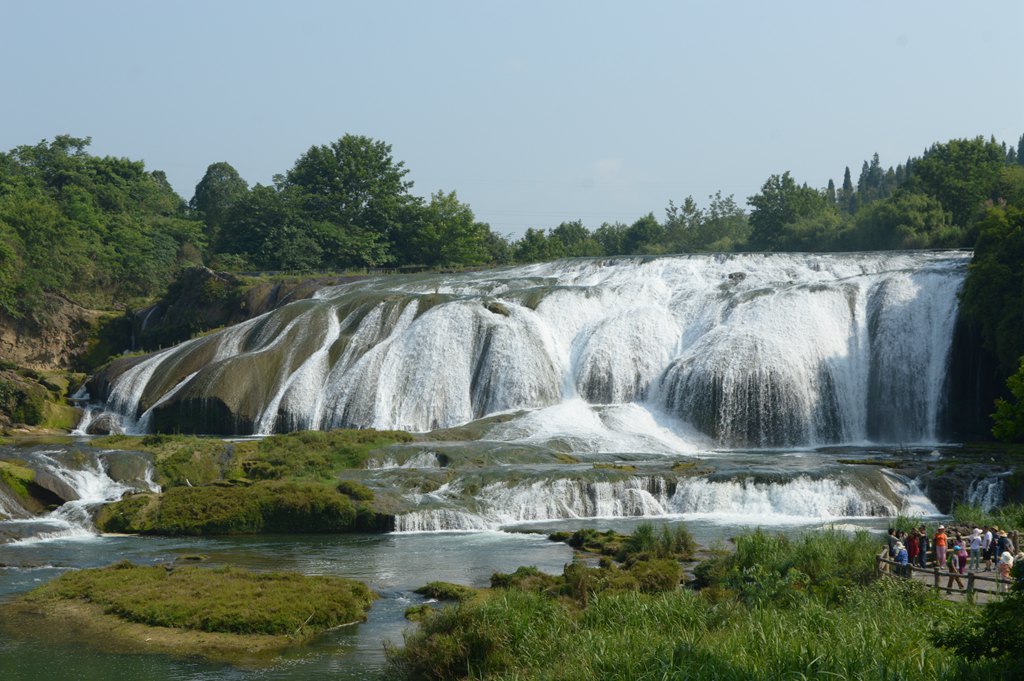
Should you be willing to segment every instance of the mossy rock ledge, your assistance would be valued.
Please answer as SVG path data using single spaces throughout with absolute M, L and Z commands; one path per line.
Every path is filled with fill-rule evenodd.
M 363 583 L 340 577 L 312 576 L 283 572 L 257 572 L 238 568 L 168 565 L 142 566 L 123 561 L 107 567 L 68 572 L 12 602 L 0 606 L 0 630 L 10 636 L 62 636 L 119 652 L 144 652 L 197 657 L 236 664 L 270 662 L 285 649 L 302 644 L 332 628 L 364 622 L 376 595 Z

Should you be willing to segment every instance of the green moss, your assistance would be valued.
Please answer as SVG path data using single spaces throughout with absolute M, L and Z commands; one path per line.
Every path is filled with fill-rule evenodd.
M 446 582 L 435 581 L 428 584 L 415 590 L 415 593 L 431 598 L 441 600 L 462 601 L 467 600 L 475 596 L 479 592 L 475 589 L 462 585 Z
M 46 388 L 30 379 L 26 379 L 10 373 L 6 371 L 0 379 L 0 414 L 5 415 L 12 423 L 33 426 L 41 425 L 45 421 L 46 413 L 46 406 L 49 394 Z
M 372 501 L 375 496 L 374 492 L 363 484 L 352 480 L 343 480 L 338 483 L 337 488 L 338 492 L 347 496 L 356 501 Z
M 80 416 L 79 410 L 68 405 L 52 402 L 46 402 L 44 410 L 44 418 L 41 424 L 44 428 L 69 431 L 75 428 L 79 420 Z
M 0 461 L 0 482 L 4 483 L 8 488 L 23 500 L 28 500 L 30 497 L 29 486 L 34 480 L 35 476 L 35 472 L 28 468 L 9 461 Z
M 404 614 L 404 615 L 407 620 L 414 622 L 422 622 L 434 613 L 434 609 L 428 604 L 419 604 L 407 607 Z
M 238 634 L 309 635 L 340 625 L 364 619 L 375 596 L 364 584 L 339 577 L 308 577 L 294 573 L 260 573 L 234 568 L 139 566 L 124 561 L 105 568 L 71 571 L 24 596 L 30 602 L 82 601 L 100 605 L 106 613 L 128 621 L 146 625 Z
M 265 482 L 247 487 L 227 486 L 175 487 L 160 495 L 136 495 L 107 506 L 97 515 L 96 524 L 102 531 L 176 535 L 194 535 L 343 532 L 358 529 L 360 514 L 352 501 L 329 486 L 315 483 Z
M 633 473 L 637 470 L 635 466 L 627 464 L 609 463 L 597 463 L 592 467 L 599 470 L 612 470 L 624 472 Z

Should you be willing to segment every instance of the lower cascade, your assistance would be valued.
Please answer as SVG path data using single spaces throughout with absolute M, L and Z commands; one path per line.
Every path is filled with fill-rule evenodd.
M 312 300 L 298 301 L 243 323 L 145 357 L 118 361 L 90 380 L 90 423 L 131 432 L 191 432 L 215 434 L 256 434 L 341 427 L 429 430 L 462 424 L 500 412 L 544 410 L 577 400 L 593 407 L 629 404 L 685 441 L 732 447 L 808 446 L 837 443 L 934 441 L 939 438 L 957 299 L 970 256 L 968 252 L 895 252 L 854 254 L 745 254 L 573 260 L 471 273 L 379 277 L 323 289 Z
M 857 481 L 799 475 L 787 480 L 767 481 L 751 477 L 723 480 L 696 478 L 678 480 L 658 476 L 632 477 L 616 481 L 589 481 L 567 478 L 512 484 L 497 481 L 481 488 L 467 505 L 464 490 L 457 482 L 418 497 L 417 503 L 425 508 L 398 515 L 395 526 L 397 532 L 425 532 L 493 530 L 530 522 L 586 518 L 695 517 L 726 522 L 755 520 L 758 524 L 805 523 L 812 521 L 838 521 L 846 518 L 889 517 L 901 514 L 924 516 L 940 515 L 938 509 L 920 493 L 913 482 L 891 473 L 872 485 Z
M 153 470 L 148 460 L 132 452 L 96 452 L 73 449 L 42 449 L 18 453 L 18 457 L 34 472 L 34 483 L 45 490 L 55 500 L 61 503 L 53 511 L 38 516 L 26 510 L 15 495 L 11 494 L 0 484 L 0 543 L 13 540 L 38 540 L 88 537 L 97 534 L 92 522 L 92 511 L 105 503 L 118 500 L 126 493 L 134 491 L 159 491 L 159 487 L 152 479 Z

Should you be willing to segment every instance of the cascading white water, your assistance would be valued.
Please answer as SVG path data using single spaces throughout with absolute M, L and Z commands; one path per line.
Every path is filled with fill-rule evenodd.
M 959 292 L 970 256 L 964 252 L 910 252 L 848 255 L 752 254 L 566 261 L 471 274 L 381 278 L 322 290 L 315 299 L 292 304 L 259 318 L 154 355 L 115 377 L 105 407 L 131 423 L 149 409 L 156 428 L 266 433 L 300 428 L 371 427 L 422 431 L 459 424 L 500 411 L 542 409 L 581 399 L 586 405 L 633 404 L 658 418 L 671 414 L 676 435 L 692 427 L 721 445 L 779 446 L 874 441 L 906 442 L 936 440 Z
M 91 509 L 96 506 L 118 500 L 127 492 L 142 489 L 157 491 L 161 488 L 152 481 L 152 467 L 146 463 L 141 479 L 133 482 L 115 480 L 110 475 L 106 467 L 103 453 L 68 455 L 63 449 L 49 452 L 41 451 L 29 453 L 26 464 L 37 472 L 52 477 L 51 485 L 57 485 L 62 489 L 68 500 L 52 512 L 38 518 L 25 514 L 19 514 L 7 523 L 31 525 L 31 531 L 26 533 L 23 540 L 58 539 L 70 539 L 95 536 L 96 532 L 91 519 Z
M 1006 478 L 1011 474 L 1007 473 L 991 476 L 973 481 L 966 492 L 966 502 L 971 505 L 977 506 L 987 511 L 999 506 L 1002 502 Z
M 882 484 L 888 483 L 889 491 L 827 478 L 813 478 L 803 475 L 785 481 L 771 482 L 742 479 L 716 481 L 700 478 L 671 481 L 661 477 L 632 477 L 617 481 L 587 481 L 565 478 L 517 484 L 497 482 L 486 485 L 476 496 L 479 507 L 476 513 L 440 504 L 459 504 L 462 491 L 458 485 L 450 485 L 418 499 L 427 507 L 396 517 L 396 532 L 463 531 L 500 528 L 526 522 L 587 518 L 665 517 L 697 517 L 714 520 L 763 524 L 837 520 L 846 518 L 887 517 L 901 513 L 925 516 L 938 515 L 938 511 L 908 480 L 890 474 Z

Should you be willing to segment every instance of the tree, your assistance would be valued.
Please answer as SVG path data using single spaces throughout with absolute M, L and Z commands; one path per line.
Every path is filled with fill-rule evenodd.
M 666 251 L 664 244 L 666 235 L 664 227 L 656 220 L 652 212 L 636 220 L 625 232 L 623 246 L 624 251 L 629 254 L 639 254 L 662 253 Z
M 912 191 L 928 194 L 938 199 L 946 210 L 951 212 L 954 224 L 967 228 L 986 201 L 992 198 L 1005 160 L 1005 154 L 1001 146 L 993 141 L 986 141 L 981 136 L 970 140 L 956 139 L 943 144 L 935 144 L 914 165 L 913 175 L 908 185 Z
M 390 145 L 367 137 L 348 134 L 328 145 L 313 146 L 299 158 L 283 179 L 282 186 L 294 188 L 302 209 L 313 218 L 375 231 L 383 234 L 392 227 L 402 205 L 407 201 L 412 182 L 403 179 L 409 173 L 402 162 L 393 160 Z
M 555 253 L 552 245 L 542 229 L 528 228 L 522 238 L 514 244 L 515 261 L 520 262 L 542 262 L 560 257 L 562 253 Z M 559 249 L 562 244 L 558 243 Z
M 983 346 L 996 356 L 1004 376 L 1009 376 L 1017 369 L 1019 358 L 1024 356 L 1024 207 L 989 205 L 978 224 L 980 230 L 973 259 L 961 296 L 961 312 L 967 319 L 980 326 Z
M 763 185 L 760 193 L 748 198 L 748 202 L 752 207 L 749 219 L 751 230 L 749 246 L 754 250 L 773 251 L 799 249 L 814 250 L 816 244 L 785 236 L 786 227 L 800 220 L 802 224 L 799 233 L 807 236 L 809 223 L 828 215 L 835 210 L 823 193 L 805 185 L 797 185 L 788 171 L 780 175 L 772 175 Z
M 432 266 L 460 266 L 484 264 L 489 261 L 488 240 L 489 229 L 487 225 L 476 221 L 470 207 L 466 204 L 459 202 L 454 191 L 447 193 L 438 190 L 421 212 L 420 222 L 411 236 L 417 263 Z
M 189 203 L 190 208 L 200 214 L 206 226 L 207 242 L 215 251 L 221 226 L 231 210 L 249 191 L 248 184 L 228 162 L 217 162 L 209 165 L 203 177 L 195 188 L 195 192 Z
M 567 257 L 590 257 L 604 254 L 601 244 L 596 241 L 580 220 L 568 222 L 563 222 L 557 227 L 550 231 L 549 238 L 558 240 L 562 245 L 562 249 Z
M 994 437 L 1005 442 L 1024 441 L 1024 357 L 1020 358 L 1017 372 L 1007 378 L 1007 389 L 1012 398 L 1011 400 L 999 398 L 995 403 L 996 410 L 991 416 L 993 423 L 992 433 Z
M 615 223 L 603 223 L 594 233 L 594 238 L 601 246 L 605 255 L 619 255 L 624 254 L 625 234 L 628 226 L 622 223 L 617 222 Z
M 939 201 L 929 196 L 901 191 L 888 199 L 875 202 L 862 208 L 855 216 L 853 228 L 844 235 L 844 245 L 854 250 L 877 250 L 931 248 L 963 246 L 963 230 L 951 224 Z

